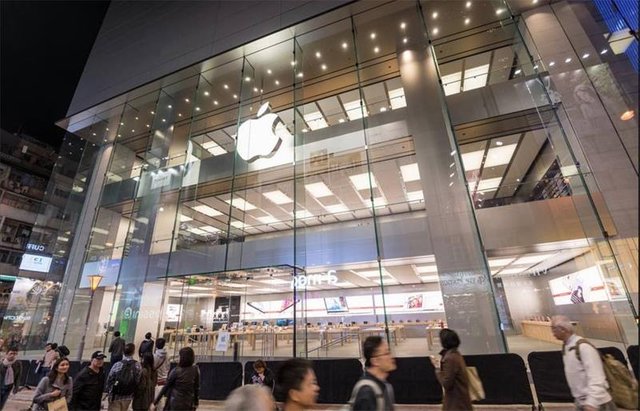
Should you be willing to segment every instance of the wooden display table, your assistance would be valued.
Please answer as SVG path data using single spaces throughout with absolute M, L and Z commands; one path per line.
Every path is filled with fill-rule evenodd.
M 524 320 L 521 321 L 522 335 L 532 338 L 560 345 L 563 343 L 554 337 L 551 328 L 551 322 L 545 321 L 536 321 Z M 582 335 L 578 322 L 572 322 L 572 324 L 576 333 Z

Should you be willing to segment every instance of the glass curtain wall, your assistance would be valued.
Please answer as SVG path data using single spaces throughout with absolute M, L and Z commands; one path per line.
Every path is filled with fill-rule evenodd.
M 190 344 L 203 361 L 231 358 L 237 346 L 239 357 L 359 357 L 361 341 L 369 335 L 385 335 L 397 356 L 416 356 L 438 352 L 437 330 L 447 325 L 461 333 L 466 354 L 529 350 L 530 326 L 544 326 L 549 315 L 564 313 L 575 319 L 591 338 L 628 343 L 623 324 L 632 317 L 625 287 L 603 231 L 612 229 L 588 174 L 575 134 L 567 130 L 562 107 L 536 51 L 526 46 L 518 26 L 502 2 L 422 2 L 365 3 L 276 34 L 202 64 L 205 69 L 120 106 L 107 170 L 69 317 L 64 344 L 77 351 L 87 327 L 85 354 L 107 347 L 116 329 L 129 341 L 140 342 L 147 331 L 167 339 L 171 354 Z M 102 277 L 95 293 L 88 288 L 90 274 Z M 83 324 L 91 303 L 88 327 Z

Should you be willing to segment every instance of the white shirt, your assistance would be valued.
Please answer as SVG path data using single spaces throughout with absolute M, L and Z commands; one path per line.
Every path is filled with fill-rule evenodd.
M 572 394 L 578 405 L 588 405 L 596 408 L 612 400 L 608 390 L 608 385 L 599 352 L 589 344 L 583 343 L 579 346 L 581 361 L 576 357 L 576 342 L 583 337 L 580 337 L 574 334 L 565 343 L 563 357 L 565 375 Z

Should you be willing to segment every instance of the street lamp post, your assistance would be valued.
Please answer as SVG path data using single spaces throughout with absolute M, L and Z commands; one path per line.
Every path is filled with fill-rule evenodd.
M 80 347 L 78 357 L 78 361 L 82 362 L 82 357 L 85 345 L 86 335 L 89 330 L 89 323 L 90 315 L 93 303 L 94 294 L 104 276 L 98 275 L 92 275 L 88 277 L 90 286 L 91 294 L 89 304 L 85 321 L 85 329 L 81 339 Z

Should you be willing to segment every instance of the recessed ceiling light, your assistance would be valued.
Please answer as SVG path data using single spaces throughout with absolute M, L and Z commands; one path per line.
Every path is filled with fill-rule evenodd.
M 195 109 L 196 111 L 200 111 L 200 107 L 196 107 Z
M 153 111 L 149 112 L 153 115 L 156 113 Z
M 233 94 L 233 98 L 236 99 L 239 97 L 235 94 Z
M 551 67 L 555 65 L 555 63 L 556 62 L 552 61 L 550 62 L 549 63 L 550 68 Z
M 373 32 L 370 34 L 370 38 L 373 39 L 377 38 L 376 37 L 376 33 L 374 32 Z
M 503 144 L 503 142 L 501 141 L 496 141 L 496 145 L 498 146 L 502 146 Z
M 585 59 L 589 57 L 591 55 L 588 53 L 584 53 L 586 54 L 583 54 L 582 58 Z
M 516 75 L 522 74 L 521 73 L 521 69 L 517 69 L 514 73 Z
M 380 112 L 386 112 L 387 110 L 387 108 L 385 107 L 381 107 L 380 110 Z
M 148 128 L 151 126 L 148 124 L 146 124 L 146 127 Z
M 224 214 L 221 212 L 209 206 L 202 204 L 201 204 L 191 207 L 191 208 L 196 211 L 211 217 L 222 215 Z
M 627 121 L 631 119 L 635 116 L 635 111 L 633 110 L 626 110 L 620 117 L 620 119 L 623 121 Z
M 295 61 L 291 61 L 290 64 L 291 66 L 295 66 L 296 65 L 296 61 L 294 60 Z
M 307 133 L 308 131 L 308 129 L 304 128 L 301 130 L 303 133 Z
M 250 82 L 251 80 L 251 78 L 247 76 L 245 79 L 246 82 Z
M 315 55 L 317 58 L 321 58 L 321 54 L 319 51 L 315 53 Z
M 405 43 L 406 44 L 408 40 L 406 37 L 404 38 L 403 39 L 403 43 Z
M 340 123 L 344 123 L 346 121 L 342 118 L 341 118 L 337 121 Z
M 185 102 L 189 103 L 191 101 L 187 98 L 185 98 Z
M 211 94 L 207 91 L 203 91 L 205 92 L 203 93 L 205 96 L 209 96 Z
M 162 122 L 166 122 L 166 118 L 165 120 L 163 117 Z
M 572 58 L 568 57 L 570 58 L 566 58 L 565 61 L 565 63 L 570 63 L 572 60 Z
M 298 73 L 297 77 L 302 78 L 303 76 L 303 72 L 299 72 L 301 73 Z
M 501 8 L 496 10 L 496 15 L 500 15 L 501 14 L 506 10 Z
M 119 124 L 122 126 L 124 126 L 124 123 L 122 122 Z
M 437 35 L 439 31 L 439 30 L 438 28 L 434 28 L 432 31 L 432 32 L 433 35 Z
M 312 195 L 316 198 L 320 198 L 333 195 L 331 191 L 326 185 L 325 183 L 321 182 L 306 184 L 305 189 Z
M 435 19 L 438 17 L 438 12 L 433 12 L 432 14 L 432 18 Z
M 133 129 L 130 131 L 133 133 L 136 131 Z
M 267 69 L 267 74 L 272 74 L 272 70 L 271 69 Z
M 327 68 L 326 64 L 322 64 L 321 66 L 322 70 L 327 70 Z
M 607 49 L 603 49 L 600 53 L 602 55 L 606 54 L 608 50 Z
M 379 51 L 379 47 L 375 47 L 374 50 L 375 53 L 378 53 Z
M 532 0 L 532 4 L 537 4 L 538 2 L 538 0 Z
M 228 85 L 226 84 L 223 85 L 224 89 L 229 89 Z
M 275 80 L 275 84 L 278 85 L 280 84 L 278 80 Z
M 204 226 L 198 227 L 202 230 L 209 233 L 216 233 L 222 231 L 216 228 L 208 225 L 206 225 Z
M 404 22 L 403 22 L 400 24 L 400 28 L 403 29 L 407 28 L 406 27 L 406 23 Z
M 254 87 L 253 91 L 256 92 L 258 92 L 258 88 L 256 87 Z
M 472 4 L 472 3 L 471 1 L 467 1 L 466 4 L 466 8 L 470 8 Z
M 344 43 L 343 41 L 342 46 L 343 49 L 347 49 L 348 45 L 345 41 Z
M 136 115 L 135 120 L 139 120 L 139 116 L 138 118 Z
M 373 174 L 371 172 L 365 173 L 349 176 L 350 179 L 354 186 L 358 190 L 362 190 L 372 188 L 376 188 L 377 184 L 376 180 Z M 370 186 L 371 183 L 371 188 Z
M 464 23 L 466 25 L 468 25 L 470 22 L 470 18 L 465 18 Z
M 272 191 L 263 193 L 263 197 L 264 196 L 275 204 L 280 205 L 286 204 L 293 203 L 293 200 L 280 190 L 274 190 L 276 191 Z
M 217 100 L 214 100 L 213 103 L 214 105 L 218 105 L 219 104 Z
M 192 218 L 184 215 L 180 214 L 179 218 L 180 220 L 180 222 L 187 222 L 192 221 Z
M 231 200 L 224 200 L 229 204 L 230 204 L 234 207 L 244 211 L 248 211 L 256 209 L 257 207 L 243 199 L 239 197 L 235 197 Z
M 416 181 L 421 179 L 420 178 L 419 169 L 417 163 L 414 163 L 406 165 L 400 167 L 401 172 L 403 180 L 406 182 Z

